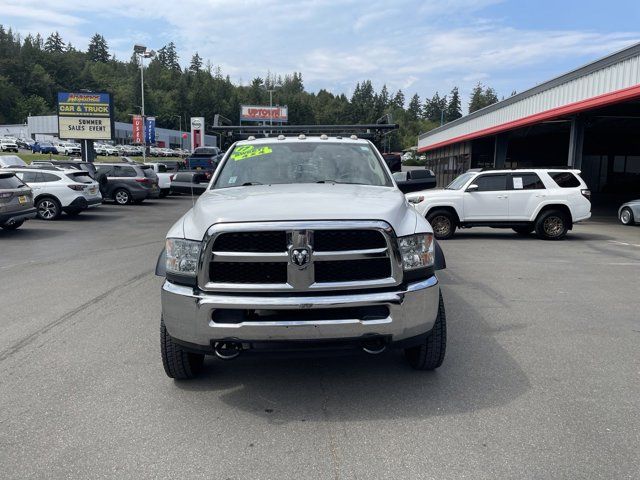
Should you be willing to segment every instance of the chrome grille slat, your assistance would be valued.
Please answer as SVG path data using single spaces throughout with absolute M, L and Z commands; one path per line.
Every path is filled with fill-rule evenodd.
M 198 283 L 201 289 L 208 291 L 242 291 L 246 292 L 285 291 L 351 290 L 395 286 L 401 282 L 402 272 L 395 234 L 389 225 L 381 221 L 322 221 L 318 222 L 275 222 L 213 225 L 205 238 L 199 265 Z M 286 264 L 286 281 L 282 283 L 272 283 L 273 277 L 261 283 L 237 283 L 236 278 L 261 278 L 260 264 Z M 345 248 L 333 251 L 317 251 L 314 247 L 314 237 L 323 239 L 325 247 L 329 238 L 332 245 L 340 247 L 335 239 L 346 239 Z M 308 247 L 310 252 L 310 261 L 304 266 L 295 265 L 289 252 L 293 249 L 304 249 Z M 274 245 L 272 240 L 280 234 L 286 235 L 287 251 L 264 251 L 267 245 Z M 247 245 L 246 239 L 254 239 L 259 245 L 249 251 L 238 251 L 230 241 L 240 237 L 242 246 Z M 354 249 L 354 239 L 365 239 L 365 248 Z M 227 281 L 216 281 L 215 273 L 221 273 L 220 280 L 234 278 L 234 284 Z M 216 271 L 214 265 L 239 271 Z M 256 264 L 256 271 L 247 270 L 252 262 Z M 266 233 L 265 242 L 261 243 L 261 232 Z M 219 244 L 229 248 L 214 250 Z M 317 278 L 319 273 L 324 281 Z M 225 238 L 218 243 L 217 238 Z M 386 258 L 388 263 L 380 262 Z M 344 262 L 344 269 L 339 265 Z M 373 233 L 378 235 L 378 241 Z

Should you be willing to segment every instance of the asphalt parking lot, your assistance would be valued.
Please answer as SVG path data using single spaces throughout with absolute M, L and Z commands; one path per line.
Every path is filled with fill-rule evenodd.
M 567 478 L 637 479 L 640 473 L 640 228 L 595 221 L 576 226 L 564 242 L 550 242 L 518 237 L 509 230 L 472 229 L 442 243 L 449 268 L 440 275 L 447 310 L 449 342 L 444 366 L 434 373 L 412 371 L 398 352 L 372 356 L 281 358 L 242 356 L 231 363 L 208 359 L 204 375 L 192 382 L 175 382 L 164 375 L 159 354 L 160 280 L 152 274 L 167 229 L 192 203 L 185 196 L 123 207 L 107 204 L 73 219 L 64 217 L 56 222 L 31 221 L 15 232 L 0 231 L 0 469 L 2 478 L 146 478 L 284 479 L 418 478 L 423 479 Z

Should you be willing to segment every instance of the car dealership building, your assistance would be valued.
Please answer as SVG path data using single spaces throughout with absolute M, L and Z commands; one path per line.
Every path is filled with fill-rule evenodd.
M 445 185 L 456 176 L 470 168 L 502 168 L 569 167 L 578 169 L 594 194 L 594 203 L 616 203 L 627 198 L 640 198 L 640 43 L 591 63 L 456 120 L 419 136 L 418 151 L 426 155 L 428 167 L 436 173 L 439 185 Z

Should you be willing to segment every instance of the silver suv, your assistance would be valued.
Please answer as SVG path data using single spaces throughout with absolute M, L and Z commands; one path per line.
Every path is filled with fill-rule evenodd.
M 377 149 L 368 141 L 353 138 L 301 137 L 279 137 L 238 142 L 227 152 L 208 187 L 191 209 L 167 233 L 166 248 L 159 257 L 156 273 L 167 278 L 162 287 L 161 351 L 165 373 L 172 378 L 190 378 L 198 372 L 207 353 L 223 359 L 234 358 L 246 350 L 275 349 L 345 348 L 354 347 L 374 355 L 390 347 L 403 348 L 411 365 L 417 369 L 434 369 L 442 365 L 446 344 L 446 323 L 444 306 L 435 270 L 445 265 L 429 223 L 408 204 Z

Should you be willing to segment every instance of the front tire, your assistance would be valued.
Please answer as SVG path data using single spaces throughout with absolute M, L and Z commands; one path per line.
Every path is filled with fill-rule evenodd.
M 450 211 L 444 210 L 435 210 L 427 215 L 426 219 L 427 219 L 433 228 L 435 238 L 440 240 L 452 238 L 458 225 L 455 217 Z
M 620 213 L 620 217 L 619 218 L 622 224 L 627 225 L 633 225 L 634 223 L 634 217 L 633 213 L 631 209 L 627 207 L 624 207 Z
M 174 342 L 167 330 L 162 318 L 161 320 L 160 335 L 162 360 L 164 369 L 167 376 L 179 380 L 189 379 L 193 378 L 201 371 L 204 359 L 204 355 L 185 351 L 182 346 Z
M 405 356 L 413 369 L 420 370 L 433 370 L 441 366 L 445 357 L 446 347 L 446 315 L 442 295 L 440 292 L 439 299 L 438 315 L 432 329 L 425 341 L 419 345 L 405 349 Z
M 58 201 L 53 198 L 49 197 L 39 199 L 36 203 L 35 206 L 37 210 L 37 216 L 42 220 L 47 220 L 49 221 L 57 219 L 61 213 L 61 207 Z
M 558 210 L 550 210 L 540 214 L 535 224 L 535 228 L 537 235 L 546 240 L 560 240 L 564 238 L 568 230 L 568 223 L 565 214 Z

